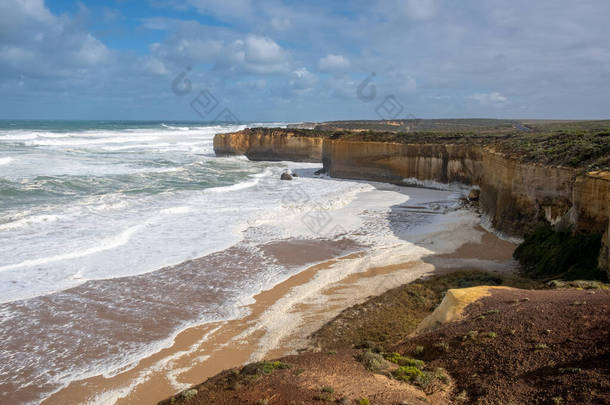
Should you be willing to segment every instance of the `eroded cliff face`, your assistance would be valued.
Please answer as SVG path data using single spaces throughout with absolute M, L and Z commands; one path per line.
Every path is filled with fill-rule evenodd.
M 234 133 L 218 134 L 214 136 L 214 150 L 217 155 L 244 155 L 251 160 L 259 160 L 278 161 L 282 160 L 312 162 L 321 162 L 323 139 L 319 137 L 307 137 L 299 136 L 289 129 L 266 130 L 254 129 L 248 129 Z
M 480 205 L 483 211 L 491 220 L 494 227 L 507 234 L 519 236 L 545 222 L 560 227 L 572 226 L 576 230 L 581 231 L 605 233 L 600 263 L 610 273 L 610 264 L 608 258 L 609 230 L 610 173 L 604 172 L 583 173 L 576 169 L 546 166 L 538 164 L 525 163 L 506 157 L 489 147 L 463 144 L 409 144 L 341 139 L 302 137 L 296 136 L 288 130 L 279 130 L 267 135 L 254 132 L 217 135 L 214 141 L 216 154 L 243 154 L 254 160 L 271 160 L 322 161 L 327 173 L 333 177 L 379 181 L 405 185 L 404 179 L 430 180 L 442 183 L 456 182 L 480 187 Z
M 430 180 L 444 183 L 453 182 L 460 182 L 466 184 L 479 184 L 481 168 L 481 150 L 458 145 L 422 144 L 414 145 L 385 142 L 351 141 L 326 139 L 324 143 L 323 152 L 323 162 L 326 170 L 332 177 L 357 178 L 363 178 L 368 180 L 383 181 L 404 185 L 404 179 L 413 178 L 420 180 Z
M 520 235 L 545 221 L 555 225 L 573 225 L 576 229 L 603 233 L 607 227 L 610 178 L 608 173 L 594 172 L 582 175 L 577 169 L 554 167 L 524 163 L 505 157 L 490 148 L 476 145 L 448 144 L 406 144 L 383 142 L 336 140 L 326 139 L 323 150 L 323 162 L 329 175 L 336 177 L 384 181 L 400 184 L 407 178 L 436 181 L 441 183 L 456 182 L 481 187 L 480 203 L 483 210 L 491 219 L 494 227 L 509 234 Z

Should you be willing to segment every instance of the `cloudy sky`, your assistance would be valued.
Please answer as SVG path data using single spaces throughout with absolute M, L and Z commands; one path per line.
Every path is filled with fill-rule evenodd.
M 215 119 L 203 107 L 216 103 L 241 120 L 290 121 L 344 119 L 375 119 L 381 114 L 423 118 L 466 117 L 531 118 L 610 118 L 610 1 L 606 0 L 354 0 L 350 1 L 242 0 L 0 0 L 0 119 Z M 191 108 L 194 101 L 200 113 Z

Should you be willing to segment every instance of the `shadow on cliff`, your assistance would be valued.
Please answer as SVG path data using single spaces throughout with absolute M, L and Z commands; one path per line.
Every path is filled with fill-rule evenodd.
M 422 258 L 423 262 L 434 266 L 437 271 L 459 269 L 476 269 L 502 271 L 516 268 L 516 262 L 511 258 L 515 246 L 486 231 L 479 225 L 475 225 L 478 217 L 475 207 L 469 206 L 465 198 L 470 188 L 459 185 L 453 185 L 446 189 L 435 188 L 410 185 L 401 186 L 392 184 L 367 181 L 345 180 L 315 174 L 316 168 L 293 170 L 297 177 L 320 179 L 322 188 L 324 180 L 359 182 L 369 184 L 379 191 L 397 192 L 405 195 L 406 201 L 390 206 L 386 216 L 391 234 L 399 239 L 432 252 Z M 452 253 L 442 253 L 457 250 Z M 466 218 L 455 219 L 462 216 Z

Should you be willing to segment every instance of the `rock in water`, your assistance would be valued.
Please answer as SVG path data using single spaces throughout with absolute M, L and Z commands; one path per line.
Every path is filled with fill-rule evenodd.
M 473 201 L 478 201 L 480 196 L 480 190 L 478 189 L 472 189 L 469 194 L 468 196 L 468 200 Z
M 292 180 L 293 178 L 291 174 L 287 173 L 282 173 L 280 179 L 283 180 Z
M 320 169 L 314 172 L 314 175 L 321 175 L 326 173 L 326 170 L 323 168 Z

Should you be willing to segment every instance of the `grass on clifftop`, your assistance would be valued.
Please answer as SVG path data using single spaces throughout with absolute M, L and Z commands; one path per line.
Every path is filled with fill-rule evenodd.
M 543 288 L 542 283 L 518 277 L 482 271 L 459 271 L 416 281 L 388 291 L 363 303 L 346 309 L 312 335 L 312 342 L 324 350 L 333 350 L 348 347 L 364 347 L 383 352 L 387 352 L 406 336 L 413 332 L 421 320 L 429 314 L 439 305 L 447 290 L 453 288 L 463 288 L 482 285 L 503 285 L 526 289 Z
M 548 226 L 543 226 L 526 236 L 525 240 L 515 249 L 514 256 L 521 264 L 524 274 L 530 277 L 539 279 L 594 280 L 607 281 L 607 274 L 598 268 L 598 257 L 601 245 L 602 234 L 573 234 L 569 231 L 556 231 Z
M 500 152 L 520 161 L 540 163 L 547 165 L 580 168 L 588 171 L 601 170 L 610 171 L 610 120 L 590 121 L 530 121 L 475 119 L 438 120 L 413 120 L 374 121 L 344 121 L 324 123 L 316 126 L 313 130 L 297 129 L 257 128 L 244 131 L 269 133 L 287 131 L 297 136 L 308 137 L 319 137 L 360 141 L 373 141 L 407 143 L 454 144 L 488 145 Z
M 431 143 L 488 145 L 500 152 L 517 160 L 555 166 L 581 168 L 588 171 L 601 170 L 610 170 L 610 121 L 597 121 L 567 124 L 551 124 L 532 126 L 529 131 L 521 131 L 511 128 L 496 128 L 492 130 L 466 131 L 434 131 L 399 133 L 366 131 L 362 132 L 336 132 L 330 136 L 336 139 L 347 139 L 367 141 L 381 141 L 405 143 Z
M 503 139 L 497 143 L 497 150 L 527 162 L 536 162 L 545 164 L 584 168 L 588 170 L 608 170 L 610 166 L 610 130 L 593 128 L 587 129 L 560 129 L 550 132 L 520 134 Z

